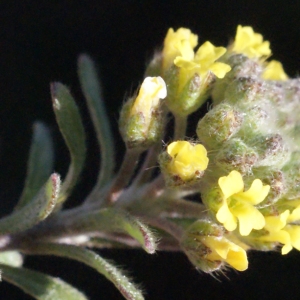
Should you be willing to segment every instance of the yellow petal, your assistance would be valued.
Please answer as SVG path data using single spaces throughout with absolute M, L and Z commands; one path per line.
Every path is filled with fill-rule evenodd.
M 208 41 L 205 42 L 205 43 L 201 45 L 197 51 L 195 56 L 195 60 L 201 63 L 201 62 L 205 62 L 211 64 L 221 57 L 223 55 L 226 53 L 226 48 L 222 47 L 216 47 L 211 43 Z
M 227 73 L 231 70 L 231 67 L 228 65 L 224 63 L 218 62 L 216 62 L 210 66 L 209 69 L 210 71 L 216 75 L 216 77 L 220 78 L 224 78 Z
M 226 262 L 234 268 L 239 271 L 243 271 L 247 269 L 248 267 L 248 263 L 246 251 L 239 247 L 239 249 L 231 249 L 228 253 L 227 257 Z
M 282 254 L 283 255 L 287 254 L 294 248 L 290 245 L 292 244 L 287 244 L 283 246 L 281 250 Z
M 249 203 L 238 201 L 234 207 L 230 207 L 230 209 L 233 215 L 237 217 L 239 221 L 239 229 L 241 236 L 245 236 L 249 235 L 253 228 L 254 229 L 259 230 L 263 228 L 265 225 L 265 219 L 261 212 Z
M 239 195 L 242 199 L 254 205 L 258 204 L 264 200 L 268 194 L 270 189 L 270 186 L 268 185 L 263 186 L 262 181 L 259 179 L 255 179 L 252 184 L 250 188 L 247 191 L 240 194 Z
M 228 231 L 232 231 L 236 229 L 237 225 L 237 220 L 235 216 L 231 213 L 229 209 L 226 201 L 224 201 L 222 205 L 218 211 L 216 215 L 217 220 L 224 225 L 224 226 Z
M 291 214 L 288 218 L 288 221 L 289 223 L 294 222 L 300 220 L 300 205 L 294 209 Z
M 266 223 L 264 228 L 270 232 L 274 232 L 278 231 L 282 229 L 286 226 L 288 218 L 290 213 L 289 210 L 286 210 L 286 211 L 282 213 L 278 216 L 266 216 L 265 219 Z
M 163 68 L 165 71 L 171 67 L 175 58 L 182 55 L 181 51 L 186 51 L 187 46 L 188 45 L 182 45 L 182 42 L 187 43 L 191 49 L 195 48 L 198 42 L 198 36 L 192 33 L 189 29 L 185 28 L 180 28 L 176 31 L 174 31 L 171 27 L 168 31 L 168 32 L 164 41 L 164 47 L 162 52 L 163 56 Z M 182 47 L 186 48 L 183 50 Z
M 220 177 L 218 181 L 218 183 L 223 193 L 225 199 L 227 199 L 231 196 L 235 194 L 243 191 L 244 187 L 243 179 L 242 178 L 241 174 L 237 171 L 231 171 L 229 175 L 228 176 Z
M 291 240 L 291 242 L 292 246 L 298 250 L 300 250 L 300 226 L 298 225 L 288 225 L 283 229 L 289 233 Z
M 288 79 L 288 77 L 284 70 L 282 65 L 279 61 L 273 60 L 268 63 L 268 64 L 262 75 L 262 78 L 268 80 L 283 80 L 283 81 Z
M 244 26 L 238 25 L 235 40 L 233 46 L 233 51 L 244 54 L 251 58 L 255 58 L 253 57 L 259 58 L 263 56 L 267 56 L 271 54 L 270 45 L 268 41 L 263 41 L 263 39 L 262 35 L 254 32 L 251 26 Z
M 260 240 L 268 242 L 275 242 L 280 243 L 284 245 L 290 245 L 291 243 L 291 238 L 288 232 L 284 230 L 280 230 L 278 231 L 270 232 L 270 233 L 259 238 Z
M 248 263 L 246 251 L 239 246 L 235 244 L 223 237 L 218 238 L 216 237 L 212 237 L 208 236 L 208 237 L 203 238 L 203 243 L 208 247 L 209 247 L 212 252 L 207 255 L 207 259 L 214 260 L 222 260 L 226 262 L 234 268 L 240 271 L 246 270 L 248 266 Z

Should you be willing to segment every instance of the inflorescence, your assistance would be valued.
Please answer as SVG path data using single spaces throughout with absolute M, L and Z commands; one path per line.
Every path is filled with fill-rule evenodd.
M 270 43 L 248 26 L 239 25 L 234 40 L 226 47 L 216 47 L 208 40 L 198 47 L 198 37 L 187 28 L 169 29 L 161 51 L 156 52 L 146 69 L 144 79 L 138 91 L 124 103 L 120 113 L 119 129 L 126 146 L 126 154 L 116 175 L 113 139 L 102 99 L 96 71 L 92 60 L 86 55 L 81 55 L 78 62 L 79 79 L 90 112 L 101 151 L 100 170 L 96 185 L 80 206 L 63 210 L 63 204 L 69 197 L 82 171 L 86 152 L 84 130 L 78 109 L 67 87 L 59 83 L 52 83 L 51 90 L 54 110 L 58 124 L 70 152 L 71 164 L 65 179 L 61 181 L 57 173 L 50 175 L 53 169 L 49 130 L 41 123 L 35 124 L 25 188 L 13 213 L 0 220 L 0 265 L 4 280 L 14 283 L 39 300 L 41 293 L 59 299 L 75 294 L 74 299 L 87 299 L 82 293 L 56 279 L 22 267 L 22 255 L 55 255 L 78 260 L 94 268 L 114 283 L 126 299 L 143 299 L 142 292 L 118 268 L 88 248 L 139 247 L 151 254 L 157 250 L 183 251 L 196 268 L 208 273 L 231 267 L 241 272 L 248 268 L 247 251 L 269 251 L 281 249 L 283 256 L 294 248 L 300 251 L 300 118 L 300 80 L 288 78 L 280 62 L 269 59 L 271 55 Z M 187 137 L 187 128 L 193 126 L 188 116 L 198 111 L 208 100 L 212 101 L 210 108 L 194 127 L 193 137 Z M 39 278 L 39 287 L 34 283 Z

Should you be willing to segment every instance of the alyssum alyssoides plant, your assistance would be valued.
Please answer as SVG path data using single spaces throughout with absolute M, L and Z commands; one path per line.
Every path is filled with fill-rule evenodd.
M 121 247 L 140 247 L 151 254 L 157 250 L 183 251 L 196 268 L 208 273 L 231 267 L 242 272 L 248 268 L 247 250 L 273 251 L 280 247 L 283 256 L 294 248 L 300 250 L 300 79 L 289 79 L 278 61 L 268 60 L 271 55 L 269 42 L 250 27 L 238 26 L 235 38 L 228 47 L 217 47 L 207 41 L 198 47 L 198 37 L 188 29 L 168 30 L 162 51 L 157 52 L 148 66 L 141 87 L 122 107 L 119 123 L 122 137 L 126 145 L 126 151 L 122 164 L 115 175 L 113 140 L 102 100 L 95 68 L 91 59 L 85 55 L 80 56 L 78 63 L 79 78 L 95 128 L 101 151 L 101 167 L 96 185 L 82 204 L 76 208 L 64 210 L 63 203 L 69 197 L 82 169 L 86 150 L 84 132 L 78 109 L 68 89 L 60 83 L 52 83 L 51 88 L 53 106 L 59 127 L 70 151 L 71 163 L 66 177 L 61 184 L 60 176 L 52 171 L 52 144 L 48 130 L 42 123 L 35 124 L 24 191 L 12 214 L 0 220 L 0 260 L 3 279 L 15 284 L 37 299 L 87 299 L 83 294 L 63 281 L 22 267 L 22 255 L 55 255 L 80 261 L 94 268 L 115 284 L 126 299 L 143 299 L 142 293 L 119 269 L 88 248 Z M 202 106 L 210 97 L 214 105 L 199 121 L 195 129 L 196 139 L 186 138 L 187 118 Z M 165 130 L 170 118 L 174 118 L 173 141 Z M 162 173 L 157 174 L 158 164 Z

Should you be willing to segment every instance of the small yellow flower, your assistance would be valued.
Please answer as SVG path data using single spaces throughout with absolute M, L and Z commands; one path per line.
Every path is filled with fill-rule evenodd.
M 259 239 L 263 241 L 276 242 L 283 244 L 281 251 L 283 255 L 288 253 L 294 248 L 300 251 L 300 226 L 289 224 L 293 222 L 300 220 L 300 206 L 294 209 L 292 213 L 288 210 L 285 211 L 278 216 L 269 216 L 265 217 L 266 223 L 264 227 L 268 232 L 268 234 L 260 237 Z
M 217 213 L 216 217 L 219 222 L 223 224 L 228 231 L 232 231 L 236 229 L 238 220 L 239 222 L 239 231 L 242 236 L 247 236 L 254 229 L 258 230 L 263 228 L 265 224 L 265 220 L 264 217 L 258 209 L 254 206 L 262 202 L 268 194 L 270 189 L 270 185 L 263 185 L 260 179 L 255 179 L 249 189 L 244 192 L 244 185 L 242 177 L 240 173 L 236 171 L 232 171 L 228 176 L 220 177 L 218 182 L 223 194 L 223 202 Z
M 202 238 L 202 243 L 206 245 L 210 249 L 211 253 L 207 254 L 205 258 L 212 261 L 224 261 L 234 268 L 239 271 L 245 271 L 248 267 L 248 263 L 246 251 L 244 249 L 230 241 L 224 237 L 207 236 Z
M 197 175 L 207 168 L 209 160 L 207 156 L 207 152 L 204 146 L 200 144 L 193 144 L 189 142 L 185 141 L 177 141 L 171 143 L 167 148 L 167 153 L 171 156 L 172 160 L 168 163 L 167 168 L 168 173 L 170 174 L 179 176 L 183 181 L 188 181 L 200 176 Z
M 135 100 L 130 112 L 130 116 L 141 114 L 143 115 L 145 127 L 149 126 L 151 120 L 152 110 L 157 108 L 159 104 L 159 100 L 166 98 L 167 92 L 166 85 L 164 81 L 161 77 L 146 77 L 143 82 L 140 88 L 138 96 Z
M 271 54 L 270 45 L 269 41 L 263 41 L 263 36 L 260 34 L 254 32 L 252 27 L 248 26 L 244 26 L 238 25 L 236 34 L 232 50 L 235 52 L 244 54 L 250 58 L 260 58 L 263 56 L 268 56 Z
M 272 59 L 267 65 L 262 75 L 262 78 L 266 80 L 287 80 L 288 78 L 287 74 L 285 73 L 282 65 L 279 61 L 273 60 Z
M 167 33 L 166 37 L 164 41 L 164 47 L 162 52 L 163 58 L 163 70 L 165 71 L 170 68 L 173 64 L 174 60 L 177 56 L 181 55 L 180 48 L 182 48 L 182 43 L 184 43 L 186 48 L 187 48 L 189 52 L 193 54 L 194 53 L 193 49 L 197 46 L 198 42 L 198 36 L 192 33 L 189 29 L 183 28 L 179 28 L 176 32 L 171 28 L 170 28 Z
M 227 72 L 231 70 L 230 66 L 224 63 L 215 61 L 225 54 L 227 48 L 221 47 L 216 47 L 208 41 L 201 45 L 197 51 L 195 55 L 188 46 L 186 42 L 183 41 L 179 47 L 180 53 L 175 59 L 174 62 L 175 65 L 180 68 L 179 83 L 178 91 L 180 91 L 187 82 L 190 79 L 197 73 L 203 81 L 207 76 L 210 71 L 218 78 L 224 78 Z

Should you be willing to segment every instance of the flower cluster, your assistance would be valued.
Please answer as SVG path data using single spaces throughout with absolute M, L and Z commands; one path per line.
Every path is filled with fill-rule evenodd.
M 19 202 L 11 214 L 0 220 L 0 266 L 4 279 L 15 284 L 37 298 L 43 295 L 50 299 L 63 299 L 68 295 L 74 295 L 74 299 L 85 299 L 83 294 L 57 279 L 22 268 L 22 257 L 20 252 L 41 255 L 56 255 L 78 260 L 94 268 L 115 284 L 126 299 L 144 299 L 142 293 L 117 267 L 86 247 L 140 247 L 152 255 L 157 249 L 183 251 L 196 268 L 209 273 L 230 267 L 242 272 L 248 268 L 247 250 L 269 251 L 281 249 L 283 256 L 294 248 L 300 251 L 300 105 L 300 79 L 292 79 L 285 74 L 282 64 L 275 60 L 268 60 L 271 55 L 270 43 L 248 26 L 238 25 L 234 41 L 227 47 L 217 47 L 207 40 L 198 47 L 198 36 L 186 28 L 168 29 L 161 53 L 156 54 L 146 69 L 145 77 L 138 91 L 124 103 L 120 113 L 119 129 L 126 146 L 126 152 L 118 172 L 114 174 L 115 162 L 113 138 L 103 104 L 94 64 L 88 56 L 82 54 L 78 63 L 79 78 L 101 150 L 101 161 L 98 179 L 93 189 L 80 206 L 62 211 L 63 203 L 71 194 L 83 171 L 86 149 L 84 128 L 75 102 L 68 88 L 61 83 L 52 83 L 51 90 L 54 110 L 58 124 L 70 153 L 71 163 L 64 181 L 55 173 L 51 175 L 53 155 L 49 130 L 42 124 L 36 124 L 30 153 L 26 183 Z M 212 103 L 206 114 L 198 110 L 209 98 Z M 161 235 L 159 249 L 152 227 Z M 41 278 L 41 285 L 36 289 L 36 278 Z M 201 116 L 196 125 L 192 121 Z M 47 218 L 53 211 L 54 217 Z
M 297 151 L 286 138 L 287 124 L 283 121 L 269 125 L 272 118 L 284 120 L 290 111 L 277 108 L 278 101 L 286 95 L 285 101 L 289 101 L 287 90 L 292 83 L 284 71 L 281 63 L 275 60 L 266 61 L 271 55 L 270 42 L 264 40 L 262 35 L 255 32 L 252 27 L 239 25 L 233 42 L 227 47 L 216 47 L 209 41 L 204 42 L 195 52 L 199 38 L 188 29 L 169 30 L 165 39 L 160 62 L 159 74 L 167 83 L 167 96 L 165 102 L 165 109 L 173 114 L 175 121 L 175 139 L 159 157 L 159 163 L 167 187 L 175 189 L 201 193 L 202 201 L 209 213 L 205 220 L 199 221 L 187 228 L 180 244 L 194 265 L 207 272 L 213 271 L 227 264 L 240 271 L 248 268 L 246 250 L 251 249 L 272 250 L 283 244 L 282 254 L 286 254 L 293 248 L 300 249 L 300 228 L 297 224 L 300 219 L 300 205 L 292 208 L 295 198 L 300 196 L 291 193 L 290 181 L 288 168 L 293 151 Z M 198 140 L 193 142 L 183 140 L 185 134 L 187 116 L 199 108 L 210 95 L 216 105 L 199 122 L 197 128 Z M 212 231 L 206 230 L 213 225 L 221 226 L 222 230 Z M 299 123 L 297 118 L 293 126 Z M 282 89 L 278 94 L 278 86 Z M 279 98 L 280 93 L 285 95 Z M 296 107 L 291 104 L 292 110 Z

